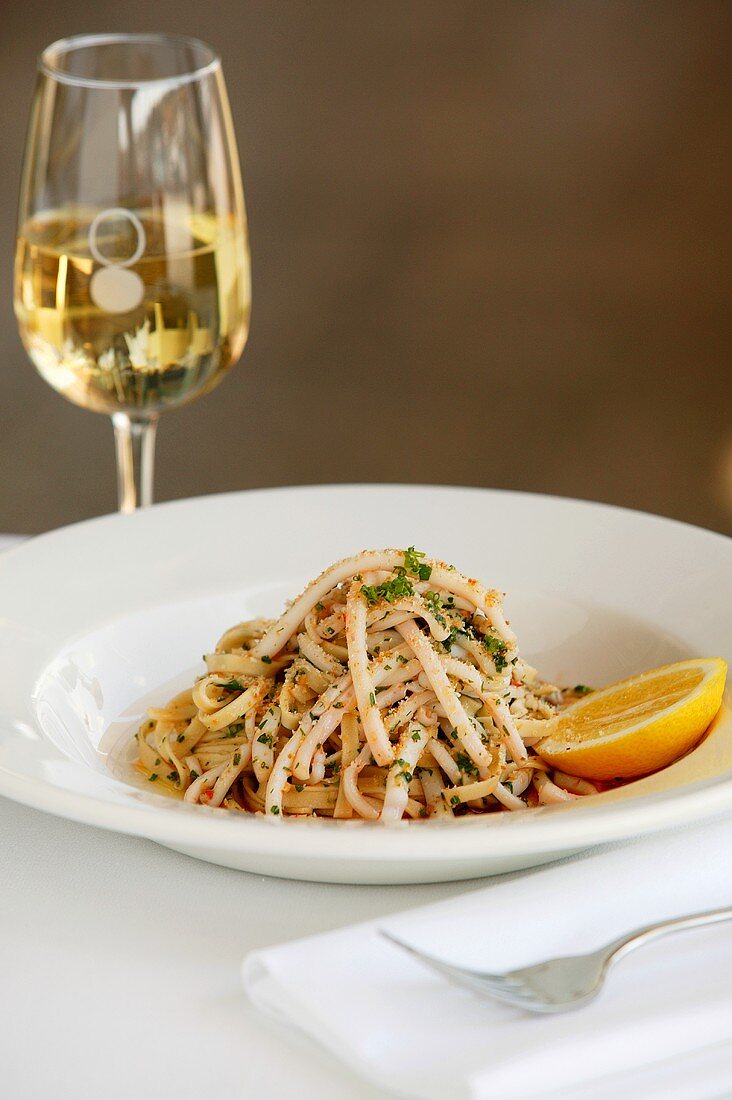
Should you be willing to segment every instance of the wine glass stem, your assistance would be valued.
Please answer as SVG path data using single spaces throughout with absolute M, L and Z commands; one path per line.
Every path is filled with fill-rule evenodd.
M 118 490 L 118 508 L 121 513 L 127 514 L 152 503 L 155 440 L 158 416 L 134 417 L 120 411 L 112 415 L 115 437 Z

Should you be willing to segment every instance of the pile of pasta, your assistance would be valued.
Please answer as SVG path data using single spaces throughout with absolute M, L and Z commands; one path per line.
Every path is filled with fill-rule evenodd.
M 519 657 L 516 638 L 502 612 L 502 594 L 411 548 L 365 551 L 334 564 L 311 583 L 278 619 L 245 621 L 227 631 L 206 659 L 207 673 L 162 708 L 152 708 L 137 734 L 138 767 L 149 781 L 188 802 L 275 818 L 311 816 L 396 822 L 404 818 L 448 818 L 571 800 L 598 791 L 592 783 L 551 770 L 531 748 L 546 734 L 546 721 L 574 695 L 544 681 Z

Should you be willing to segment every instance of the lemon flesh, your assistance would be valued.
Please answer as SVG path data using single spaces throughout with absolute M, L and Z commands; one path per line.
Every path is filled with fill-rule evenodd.
M 685 661 L 655 669 L 596 691 L 572 704 L 551 721 L 551 731 L 534 749 L 543 760 L 569 774 L 585 778 L 602 780 L 638 777 L 665 767 L 694 746 L 708 727 L 720 707 L 725 684 L 727 665 L 721 658 Z

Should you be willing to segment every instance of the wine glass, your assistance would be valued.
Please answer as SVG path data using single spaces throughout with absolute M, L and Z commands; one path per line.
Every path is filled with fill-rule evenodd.
M 162 34 L 80 35 L 54 43 L 41 54 L 22 177 L 15 275 L 15 311 L 23 344 L 41 376 L 64 397 L 80 406 L 112 415 L 116 444 L 119 508 L 124 513 L 151 502 L 155 433 L 159 412 L 208 392 L 240 357 L 248 335 L 251 296 L 247 225 L 237 151 L 220 61 L 212 49 L 196 39 Z

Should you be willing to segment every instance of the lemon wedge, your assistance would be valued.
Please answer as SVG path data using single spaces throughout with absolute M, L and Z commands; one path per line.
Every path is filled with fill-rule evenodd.
M 590 779 L 630 778 L 648 774 L 666 766 L 692 748 L 706 730 L 720 707 L 725 684 L 727 665 L 721 658 L 690 660 L 664 666 L 600 689 L 570 705 L 550 721 L 551 731 L 534 748 L 543 760 L 569 774 Z

